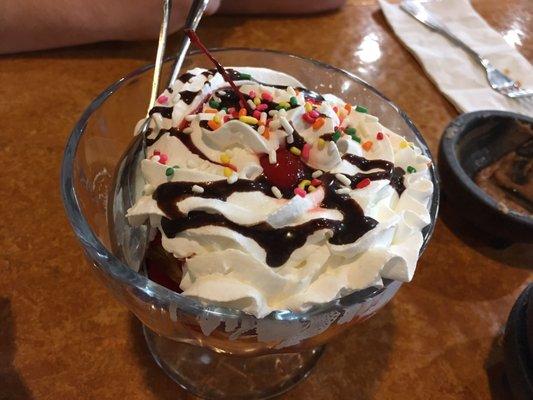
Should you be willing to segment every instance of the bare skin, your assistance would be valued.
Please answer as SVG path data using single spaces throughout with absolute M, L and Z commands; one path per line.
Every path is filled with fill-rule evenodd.
M 161 15 L 161 3 L 157 0 L 70 0 L 2 0 L 0 4 L 0 54 L 37 50 L 111 40 L 131 40 L 152 39 L 157 37 Z M 342 6 L 346 0 L 322 0 L 318 1 L 298 0 L 211 0 L 207 13 L 270 14 L 301 14 L 331 10 Z M 171 30 L 176 31 L 182 26 L 192 0 L 174 0 Z

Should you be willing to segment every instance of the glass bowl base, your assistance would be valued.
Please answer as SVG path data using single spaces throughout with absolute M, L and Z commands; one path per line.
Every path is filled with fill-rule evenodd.
M 179 342 L 161 336 L 151 330 L 147 326 L 143 326 L 144 335 L 150 351 L 155 360 L 168 376 L 186 390 L 205 399 L 266 399 L 277 396 L 293 387 L 307 376 L 322 354 L 324 346 L 319 347 L 298 353 L 286 353 L 265 355 L 254 357 L 238 357 L 215 352 L 210 349 Z

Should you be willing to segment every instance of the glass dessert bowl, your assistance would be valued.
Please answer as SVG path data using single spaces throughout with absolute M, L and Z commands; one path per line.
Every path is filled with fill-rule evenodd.
M 124 154 L 132 143 L 132 129 L 142 114 L 151 79 L 152 66 L 146 66 L 124 77 L 101 94 L 88 108 L 74 129 L 66 147 L 62 171 L 62 192 L 67 213 L 74 230 L 97 274 L 120 300 L 142 321 L 148 346 L 156 361 L 169 376 L 187 390 L 206 398 L 266 398 L 282 393 L 306 376 L 320 355 L 324 344 L 351 326 L 372 316 L 392 298 L 402 284 L 398 281 L 384 279 L 382 287 L 370 287 L 331 301 L 313 306 L 306 311 L 296 312 L 284 310 L 274 311 L 262 318 L 237 310 L 214 304 L 205 304 L 166 288 L 146 278 L 143 271 L 136 272 L 144 254 L 145 234 L 142 227 L 131 227 L 124 216 L 133 199 L 129 189 L 135 177 L 129 177 L 124 181 L 116 178 L 124 175 Z M 244 49 L 221 49 L 213 52 L 224 65 L 268 68 L 283 72 L 296 78 L 308 89 L 321 93 L 330 93 L 344 100 L 364 104 L 382 124 L 418 147 L 426 157 L 431 157 L 425 142 L 409 119 L 399 109 L 366 83 L 345 71 L 314 61 L 278 52 Z M 423 241 L 420 252 L 426 247 L 434 227 L 438 208 L 439 188 L 435 169 L 432 163 L 427 170 L 434 189 L 428 207 L 430 222 L 422 231 Z M 200 54 L 194 53 L 186 59 L 183 70 L 199 67 L 210 69 L 212 65 Z

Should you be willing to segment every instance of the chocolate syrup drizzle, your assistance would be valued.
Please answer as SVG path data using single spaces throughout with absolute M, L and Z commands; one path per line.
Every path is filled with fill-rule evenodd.
M 179 92 L 181 96 L 181 98 L 180 98 L 185 104 L 190 105 L 196 97 L 198 95 L 199 91 L 194 91 L 184 90 Z
M 178 210 L 177 203 L 190 196 L 226 200 L 232 193 L 259 191 L 268 196 L 274 197 L 271 191 L 272 186 L 265 176 L 261 175 L 254 180 L 239 179 L 231 185 L 225 180 L 201 183 L 193 182 L 168 182 L 158 186 L 153 195 L 159 207 L 167 215 L 161 219 L 162 229 L 169 239 L 186 230 L 211 225 L 225 227 L 252 239 L 258 243 L 266 252 L 266 261 L 269 266 L 275 268 L 283 265 L 294 251 L 304 245 L 309 235 L 319 230 L 326 229 L 332 232 L 329 242 L 336 245 L 352 243 L 376 226 L 379 222 L 365 215 L 360 205 L 347 194 L 335 193 L 341 186 L 332 174 L 326 172 L 321 178 L 325 196 L 320 207 L 339 210 L 343 217 L 342 221 L 321 218 L 312 220 L 299 225 L 275 229 L 265 222 L 250 226 L 244 226 L 234 223 L 221 214 L 213 214 L 202 211 L 193 211 L 185 215 Z M 378 180 L 385 179 L 390 181 L 391 186 L 401 195 L 405 189 L 403 178 L 405 174 L 404 170 L 385 160 L 370 160 L 351 154 L 346 154 L 342 158 L 356 166 L 364 172 L 349 176 L 352 189 L 363 179 Z M 208 159 L 193 143 L 191 137 L 177 128 L 161 129 L 155 139 L 147 139 L 147 146 L 153 145 L 165 132 L 178 138 L 194 154 L 205 160 L 218 164 Z M 239 107 L 241 100 L 239 95 L 229 88 L 222 88 L 217 90 L 221 108 Z M 296 88 L 304 93 L 305 100 L 324 101 L 323 97 L 319 94 L 303 88 Z M 190 105 L 199 92 L 180 91 L 181 99 Z M 155 107 L 150 113 L 160 112 L 164 118 L 172 118 L 172 107 Z M 301 148 L 305 143 L 305 139 L 295 130 L 293 136 L 294 141 L 286 147 L 295 146 Z M 235 80 L 243 79 L 240 72 L 228 68 L 227 73 Z M 186 73 L 177 78 L 183 82 L 189 81 L 195 75 Z M 289 199 L 294 195 L 290 190 L 282 191 L 283 198 Z M 192 192 L 193 185 L 203 187 L 203 193 Z M 277 103 L 268 102 L 268 110 L 276 109 Z M 305 173 L 308 178 L 314 171 L 307 167 Z M 209 70 L 202 73 L 207 77 L 217 70 Z M 207 124 L 202 121 L 200 125 L 208 130 Z M 267 85 L 287 89 L 284 85 Z M 373 172 L 365 172 L 374 169 L 380 170 Z M 251 78 L 256 83 L 265 84 Z M 219 94 L 221 90 L 226 93 Z M 248 99 L 248 95 L 243 96 Z
M 293 146 L 297 147 L 301 149 L 305 144 L 306 142 L 304 138 L 295 130 L 293 132 L 293 143 L 289 144 L 290 143 L 286 143 L 286 146 L 288 149 Z
M 154 106 L 149 112 L 150 117 L 151 116 L 155 113 L 160 113 L 163 118 L 172 119 L 173 107 L 158 106 Z
M 187 83 L 190 79 L 195 78 L 193 77 L 197 76 L 189 72 L 185 72 L 177 78 L 177 79 L 183 83 Z
M 248 94 L 237 93 L 230 87 L 217 89 L 217 95 L 220 99 L 220 108 L 223 108 L 240 107 L 241 97 L 245 100 L 252 99 Z M 297 87 L 294 89 L 304 93 L 304 99 L 312 101 L 319 102 L 324 100 L 323 96 L 318 93 L 302 87 Z M 198 95 L 200 91 L 183 90 L 179 92 L 181 100 L 186 104 L 190 105 Z M 172 119 L 173 107 L 156 106 L 151 109 L 149 114 L 160 113 L 163 118 Z M 245 80 L 241 73 L 233 69 L 226 69 L 228 76 L 233 80 Z M 283 89 L 287 89 L 287 85 L 279 85 L 267 84 L 253 78 L 246 78 L 246 80 L 252 81 L 258 84 Z M 197 75 L 187 72 L 176 78 L 181 82 L 186 83 Z M 263 100 L 269 107 L 264 111 L 268 113 L 271 110 L 275 110 L 279 103 Z M 208 79 L 216 73 L 218 69 L 210 69 L 200 73 Z M 206 121 L 202 121 L 204 129 L 212 130 L 208 126 Z M 219 90 L 225 92 L 223 95 L 218 94 Z M 174 91 L 170 88 L 167 88 L 171 94 Z M 204 83 L 210 85 L 210 81 L 208 80 Z M 297 107 L 291 105 L 291 109 Z M 302 141 L 301 145 L 305 144 Z
M 255 180 L 239 180 L 231 185 L 224 180 L 201 184 L 189 182 L 171 182 L 160 185 L 156 190 L 153 196 L 161 210 L 166 214 L 168 218 L 162 218 L 161 223 L 162 228 L 167 237 L 172 238 L 182 231 L 210 225 L 226 227 L 256 241 L 266 251 L 266 261 L 269 266 L 274 268 L 283 265 L 289 258 L 293 251 L 305 244 L 308 236 L 319 230 L 326 229 L 333 231 L 330 243 L 335 244 L 344 244 L 353 242 L 377 225 L 377 221 L 364 215 L 362 208 L 348 195 L 340 195 L 335 192 L 334 187 L 338 186 L 334 177 L 329 174 L 323 181 L 325 188 L 325 197 L 321 206 L 325 208 L 336 209 L 342 213 L 343 217 L 342 221 L 321 218 L 312 220 L 299 225 L 275 229 L 265 222 L 250 226 L 245 226 L 234 223 L 221 214 L 212 214 L 201 211 L 193 211 L 185 215 L 180 212 L 176 204 L 180 200 L 193 195 L 199 197 L 208 198 L 225 199 L 233 193 L 240 192 L 260 191 L 271 197 L 271 185 L 262 175 Z M 194 193 L 192 188 L 195 184 L 205 188 L 202 194 Z
M 220 63 L 209 51 L 201 41 L 195 31 L 187 28 L 183 31 L 195 45 L 208 57 L 215 66 L 216 70 L 223 76 L 225 81 L 231 86 L 233 90 L 239 97 L 239 103 L 242 108 L 247 108 L 246 102 L 234 81 L 223 66 Z
M 351 189 L 355 188 L 358 183 L 364 179 L 377 180 L 385 179 L 390 181 L 390 185 L 394 188 L 399 195 L 401 195 L 405 189 L 403 178 L 406 172 L 400 167 L 395 167 L 394 164 L 388 161 L 379 159 L 369 160 L 363 157 L 352 154 L 346 154 L 341 158 L 347 161 L 354 165 L 363 171 L 368 171 L 372 169 L 380 169 L 384 170 L 365 174 L 359 173 L 352 176 L 348 176 L 351 182 Z
M 165 129 L 160 129 L 158 133 L 155 138 L 151 139 L 147 137 L 154 131 L 150 127 L 147 131 L 145 140 L 146 144 L 146 146 L 150 146 L 152 145 L 160 139 L 164 134 L 168 132 L 173 136 L 179 137 L 178 136 L 178 135 L 172 133 L 176 133 L 179 131 L 175 128 Z

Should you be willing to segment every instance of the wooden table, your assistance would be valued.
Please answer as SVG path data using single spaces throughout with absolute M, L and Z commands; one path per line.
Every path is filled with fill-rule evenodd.
M 64 214 L 59 192 L 59 167 L 66 138 L 83 109 L 102 90 L 125 73 L 152 60 L 155 48 L 154 42 L 102 44 L 11 56 L 0 57 L 0 222 L 0 399 L 190 399 L 155 366 L 145 346 L 138 321 L 91 275 Z M 431 244 L 420 261 L 414 281 L 403 287 L 395 299 L 380 314 L 331 344 L 308 379 L 282 398 L 291 399 L 470 399 L 509 399 L 502 373 L 501 335 L 513 301 L 531 277 L 532 247 L 516 245 L 504 250 L 494 250 L 486 246 L 475 229 L 464 224 L 459 210 L 453 210 L 443 201 L 441 215 Z M 427 140 L 435 155 L 442 130 L 458 113 L 433 86 L 414 59 L 396 39 L 374 0 L 352 0 L 339 12 L 302 18 L 245 17 L 208 17 L 199 32 L 209 46 L 240 46 L 273 48 L 318 59 L 356 73 L 382 91 L 408 113 Z M 515 40 L 515 45 L 527 57 L 533 57 L 532 6 L 529 0 L 476 0 L 473 5 L 498 31 Z

